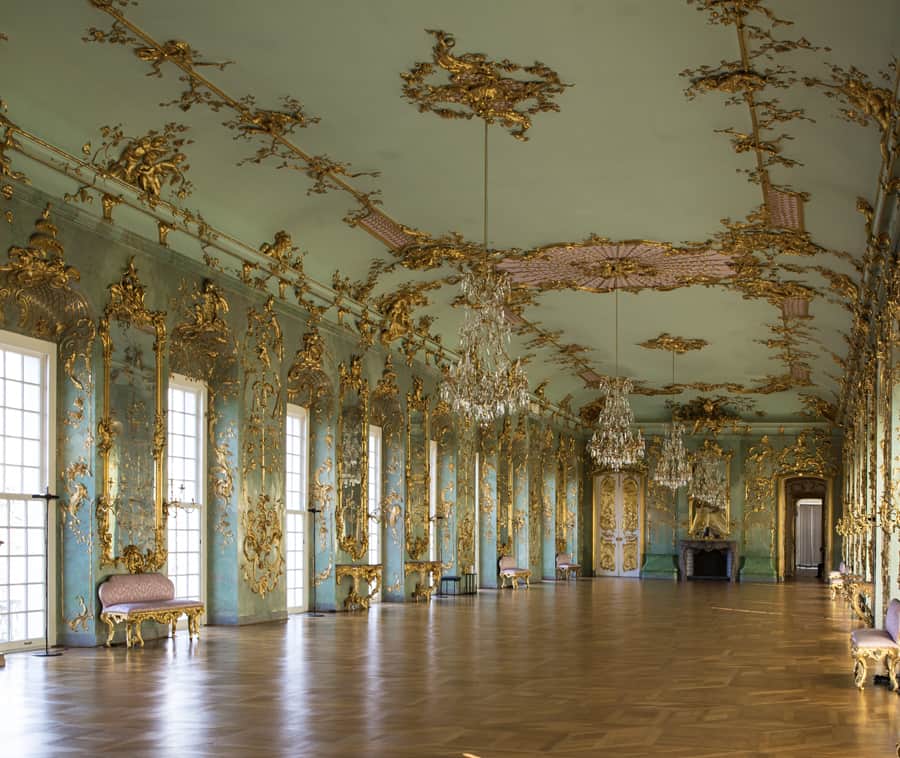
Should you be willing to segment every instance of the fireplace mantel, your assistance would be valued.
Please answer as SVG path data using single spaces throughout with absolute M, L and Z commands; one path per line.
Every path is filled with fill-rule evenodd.
M 724 551 L 726 555 L 726 570 L 729 580 L 733 583 L 737 581 L 738 563 L 738 547 L 735 541 L 719 539 L 690 539 L 679 541 L 679 581 L 685 581 L 693 575 L 693 556 L 695 552 Z

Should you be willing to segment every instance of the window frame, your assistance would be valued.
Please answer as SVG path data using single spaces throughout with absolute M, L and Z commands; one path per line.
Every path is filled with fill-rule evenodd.
M 200 541 L 200 601 L 206 605 L 208 597 L 208 556 L 207 549 L 208 537 L 207 533 L 208 515 L 208 452 L 207 429 L 209 392 L 205 382 L 174 372 L 169 374 L 166 396 L 167 420 L 166 476 L 167 490 L 170 481 L 169 460 L 171 453 L 168 445 L 169 415 L 169 390 L 173 388 L 198 394 L 199 405 L 197 414 L 197 441 L 198 445 L 197 466 L 197 479 L 199 499 L 200 523 L 199 527 Z M 200 624 L 206 624 L 206 614 L 202 614 Z M 183 619 L 179 623 L 180 628 L 187 622 Z M 168 548 L 168 517 L 167 519 L 167 550 Z
M 285 605 L 287 614 L 304 613 L 310 611 L 310 593 L 313 579 L 311 546 L 311 530 L 309 522 L 309 496 L 310 492 L 309 481 L 310 459 L 310 417 L 309 408 L 287 402 L 285 410 L 285 458 L 284 462 L 285 492 Z M 302 508 L 298 510 L 289 508 L 287 495 L 288 491 L 287 479 L 288 475 L 287 454 L 288 418 L 300 418 L 303 431 L 301 438 L 303 442 L 303 449 L 300 453 L 302 490 L 301 491 Z M 302 582 L 300 587 L 302 604 L 298 606 L 289 604 L 290 587 L 288 581 L 289 571 L 287 543 L 288 539 L 288 514 L 303 514 L 300 518 L 302 526 Z
M 42 408 L 47 411 L 42 421 L 43 446 L 41 451 L 42 461 L 40 476 L 52 491 L 56 491 L 58 486 L 56 468 L 57 348 L 55 343 L 0 329 L 0 348 L 40 357 L 43 387 Z M 49 508 L 46 518 L 46 575 L 48 579 L 46 593 L 48 600 L 44 613 L 49 614 L 47 622 L 49 645 L 56 645 L 58 636 L 57 616 L 58 612 L 57 583 L 58 565 L 57 554 L 58 508 Z M 44 640 L 42 636 L 0 643 L 0 653 L 34 649 L 35 643 Z M 32 503 L 33 498 L 23 496 L 36 493 L 14 493 L 0 492 L 0 498 L 22 500 Z

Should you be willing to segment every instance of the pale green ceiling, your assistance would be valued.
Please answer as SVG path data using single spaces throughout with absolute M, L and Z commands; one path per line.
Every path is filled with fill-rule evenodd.
M 292 95 L 322 121 L 293 138 L 306 152 L 350 162 L 356 170 L 379 170 L 380 178 L 353 180 L 362 189 L 381 189 L 385 212 L 404 223 L 437 234 L 452 230 L 478 240 L 481 227 L 481 122 L 447 121 L 419 112 L 401 98 L 399 73 L 430 57 L 432 39 L 423 29 L 439 27 L 456 35 L 458 52 L 475 51 L 528 64 L 538 58 L 574 86 L 558 98 L 561 112 L 538 115 L 524 145 L 497 128 L 491 131 L 491 244 L 525 249 L 597 234 L 614 239 L 702 241 L 716 233 L 723 217 L 742 218 L 760 202 L 760 191 L 736 171 L 753 165 L 750 155 L 736 155 L 716 129 L 748 130 L 747 109 L 726 106 L 718 93 L 687 101 L 680 71 L 738 56 L 734 32 L 707 24 L 705 15 L 681 0 L 619 0 L 536 2 L 531 0 L 346 2 L 199 0 L 144 0 L 123 11 L 157 40 L 184 39 L 210 61 L 235 60 L 226 70 L 202 69 L 229 94 L 254 94 L 259 106 L 275 108 L 281 95 Z M 219 126 L 228 114 L 159 107 L 182 90 L 171 64 L 158 79 L 127 48 L 81 42 L 87 26 L 108 26 L 108 18 L 85 0 L 7 0 L 0 28 L 10 39 L 0 47 L 3 98 L 15 123 L 76 155 L 85 141 L 99 142 L 98 127 L 121 122 L 132 135 L 174 120 L 191 125 L 190 176 L 196 189 L 185 205 L 200 210 L 208 221 L 256 247 L 284 227 L 307 253 L 306 271 L 327 282 L 335 269 L 352 279 L 363 279 L 372 259 L 391 257 L 381 243 L 341 221 L 354 204 L 345 193 L 307 196 L 308 179 L 295 172 L 235 163 L 255 149 Z M 679 359 L 678 381 L 757 383 L 786 370 L 761 343 L 779 312 L 765 301 L 748 301 L 724 287 L 695 288 L 621 295 L 621 370 L 655 387 L 669 382 L 669 355 L 635 346 L 663 332 L 706 339 L 710 347 Z M 784 105 L 802 107 L 815 122 L 792 122 L 786 151 L 804 165 L 772 172 L 774 181 L 811 194 L 805 224 L 816 244 L 861 256 L 865 245 L 862 219 L 854 209 L 857 195 L 873 199 L 879 159 L 876 134 L 838 119 L 835 103 L 799 83 L 779 94 Z M 900 5 L 891 0 L 848 3 L 817 0 L 771 0 L 767 5 L 796 24 L 784 33 L 830 47 L 831 51 L 792 53 L 784 59 L 802 75 L 826 76 L 826 61 L 875 73 L 900 52 Z M 543 295 L 524 315 L 548 330 L 563 330 L 562 342 L 588 345 L 586 357 L 600 373 L 612 371 L 612 295 L 559 291 Z M 821 346 L 844 356 L 850 315 L 839 306 L 816 297 L 811 306 L 813 334 L 822 344 L 808 344 L 814 386 L 803 390 L 835 399 L 837 367 Z M 546 379 L 552 401 L 573 393 L 575 409 L 597 395 L 582 380 L 552 362 L 553 348 L 541 348 L 528 366 L 532 387 Z M 424 311 L 436 317 L 435 328 L 452 347 L 461 315 L 450 306 L 456 290 L 445 286 Z M 802 408 L 796 390 L 750 398 L 775 421 L 797 418 Z M 636 397 L 637 417 L 656 420 L 665 416 L 665 397 Z M 381 293 L 399 282 L 447 274 L 439 271 L 393 273 L 378 286 Z M 43 185 L 61 193 L 71 188 L 39 173 Z M 823 264 L 848 273 L 850 267 L 829 257 Z M 516 337 L 513 347 L 524 354 L 526 339 Z M 807 282 L 824 287 L 817 274 Z

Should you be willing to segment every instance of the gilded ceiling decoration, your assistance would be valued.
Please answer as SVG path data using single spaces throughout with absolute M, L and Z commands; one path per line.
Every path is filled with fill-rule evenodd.
M 850 65 L 830 66 L 830 72 L 807 78 L 792 70 L 819 50 L 798 33 L 785 33 L 791 23 L 777 17 L 764 0 L 692 0 L 712 25 L 710 34 L 727 34 L 737 52 L 727 60 L 686 71 L 688 97 L 718 93 L 727 105 L 738 105 L 734 127 L 717 130 L 747 162 L 747 176 L 760 186 L 762 205 L 739 221 L 729 220 L 705 242 L 680 243 L 670 251 L 714 255 L 727 272 L 708 282 L 702 265 L 682 277 L 642 255 L 630 256 L 621 251 L 587 260 L 543 257 L 551 249 L 585 248 L 585 242 L 539 247 L 532 251 L 491 251 L 519 269 L 509 274 L 521 277 L 518 292 L 538 293 L 568 287 L 604 292 L 613 288 L 656 289 L 713 283 L 751 299 L 765 299 L 780 311 L 763 341 L 782 366 L 757 382 L 687 382 L 664 386 L 636 383 L 636 394 L 669 396 L 688 389 L 738 394 L 773 393 L 822 383 L 829 375 L 811 355 L 829 355 L 840 365 L 842 346 L 804 321 L 821 315 L 820 303 L 839 304 L 854 318 L 852 344 L 861 343 L 869 321 L 864 303 L 868 290 L 847 266 L 861 267 L 851 257 L 818 244 L 805 229 L 804 208 L 809 196 L 784 184 L 784 172 L 799 164 L 789 152 L 789 126 L 807 117 L 787 97 L 800 81 L 835 99 L 847 119 L 876 128 L 885 155 L 896 138 L 896 98 L 888 85 Z M 443 266 L 460 272 L 470 264 L 475 246 L 456 234 L 434 236 L 398 222 L 377 207 L 379 197 L 349 184 L 377 172 L 358 171 L 336 159 L 303 151 L 293 135 L 318 121 L 294 98 L 286 97 L 265 108 L 262 96 L 232 95 L 208 77 L 228 83 L 236 50 L 212 50 L 208 41 L 199 45 L 203 54 L 170 27 L 158 42 L 126 17 L 134 3 L 111 0 L 91 0 L 91 5 L 110 22 L 107 27 L 90 29 L 85 39 L 125 48 L 131 61 L 139 60 L 150 81 L 179 77 L 180 84 L 165 104 L 189 112 L 197 106 L 222 114 L 223 134 L 254 145 L 242 161 L 295 170 L 308 178 L 302 189 L 314 194 L 336 188 L 348 193 L 360 209 L 348 217 L 390 248 L 396 257 L 375 272 L 367 292 L 326 294 L 315 303 L 332 298 L 346 329 L 357 334 L 362 349 L 382 340 L 402 351 L 410 361 L 415 354 L 439 362 L 449 357 L 430 330 L 440 302 L 419 293 L 397 293 L 378 287 L 380 276 L 397 264 L 420 272 Z M 434 31 L 433 59 L 404 74 L 404 91 L 411 88 L 416 106 L 447 118 L 491 117 L 519 140 L 529 137 L 533 113 L 559 108 L 556 101 L 567 85 L 540 63 L 530 68 L 473 54 L 456 54 L 452 35 Z M 542 325 L 538 297 L 510 312 L 510 321 L 543 361 L 551 361 L 591 387 L 604 377 L 587 347 L 567 339 L 557 323 Z M 99 177 L 111 162 L 152 203 L 154 190 L 177 197 L 177 171 L 186 182 L 187 160 L 167 161 L 164 156 L 143 165 L 139 143 L 126 155 L 125 141 L 100 159 Z M 306 307 L 318 285 L 253 245 L 245 261 L 238 263 L 237 273 L 247 284 Z M 217 234 L 234 252 L 236 240 L 208 226 L 199 215 L 185 211 L 161 231 L 176 249 L 187 226 L 207 249 Z M 12 192 L 10 156 L 22 130 L 8 127 L 0 148 L 0 196 Z M 878 258 L 884 226 L 879 227 L 880 202 L 859 198 L 873 247 L 869 257 Z M 521 100 L 493 101 L 496 81 Z M 127 198 L 101 194 L 107 219 L 116 205 Z M 524 97 L 530 87 L 544 87 L 545 99 Z M 151 138 L 149 119 L 130 131 Z M 879 186 L 891 188 L 891 173 L 883 169 Z M 426 283 L 436 288 L 450 279 L 445 268 L 442 280 Z M 837 257 L 842 265 L 833 270 L 826 256 Z M 207 264 L 219 267 L 219 258 L 206 254 Z M 145 175 L 158 165 L 157 181 Z M 392 312 L 380 312 L 376 299 Z M 266 244 L 279 251 L 277 238 Z M 0 129 L 10 124 L 0 115 Z
M 576 289 L 595 292 L 606 292 L 614 289 L 636 291 L 647 288 L 666 289 L 699 284 L 711 284 L 733 276 L 735 272 L 728 256 L 714 250 L 688 250 L 676 248 L 666 243 L 643 241 L 615 242 L 597 237 L 592 237 L 579 244 L 552 245 L 529 252 L 523 257 L 505 259 L 497 266 L 509 274 L 514 284 L 543 289 Z
M 691 434 L 697 434 L 704 431 L 716 436 L 725 428 L 729 428 L 736 433 L 749 431 L 749 427 L 742 419 L 740 413 L 752 409 L 754 403 L 746 398 L 736 399 L 725 396 L 709 397 L 696 397 L 686 404 L 666 403 L 672 410 L 673 418 L 677 421 L 691 426 Z
M 233 96 L 224 91 L 196 69 L 202 66 L 222 69 L 234 61 L 216 63 L 196 60 L 198 53 L 186 42 L 181 40 L 157 41 L 123 14 L 125 9 L 138 3 L 134 0 L 90 0 L 94 7 L 110 16 L 112 20 L 109 29 L 89 28 L 82 41 L 131 47 L 138 58 L 150 64 L 150 75 L 162 77 L 162 63 L 169 62 L 181 71 L 179 78 L 184 88 L 177 98 L 160 104 L 164 106 L 175 105 L 185 113 L 197 105 L 205 106 L 214 112 L 229 111 L 234 115 L 221 123 L 236 140 L 255 140 L 258 145 L 256 152 L 239 163 L 261 163 L 273 158 L 276 167 L 298 170 L 314 180 L 310 192 L 322 193 L 334 188 L 348 192 L 361 206 L 370 207 L 378 202 L 377 193 L 359 191 L 346 181 L 355 176 L 376 176 L 377 172 L 350 172 L 349 165 L 324 156 L 312 156 L 288 138 L 298 129 L 317 123 L 320 119 L 305 114 L 300 101 L 290 96 L 283 96 L 280 109 L 259 108 L 254 95 Z
M 664 333 L 655 338 L 641 343 L 640 346 L 649 349 L 669 351 L 678 354 L 682 354 L 692 351 L 701 350 L 709 344 L 706 340 L 700 339 L 692 339 L 672 336 L 667 333 Z
M 526 133 L 532 124 L 530 116 L 541 112 L 560 111 L 554 99 L 572 85 L 562 83 L 558 74 L 542 63 L 536 62 L 530 66 L 523 66 L 507 60 L 493 61 L 479 53 L 467 53 L 457 56 L 451 53 L 456 44 L 454 36 L 441 30 L 425 30 L 436 38 L 432 55 L 434 63 L 420 62 L 411 70 L 402 74 L 404 97 L 417 106 L 421 112 L 432 112 L 443 118 L 454 119 L 480 118 L 488 124 L 498 123 L 507 129 L 512 136 L 519 140 L 528 140 Z M 449 74 L 449 84 L 428 84 L 427 80 L 436 70 L 436 66 Z M 519 72 L 530 75 L 537 78 L 526 80 L 504 75 Z
M 164 186 L 169 186 L 175 198 L 182 200 L 192 193 L 193 186 L 186 176 L 189 166 L 186 155 L 181 148 L 193 142 L 182 135 L 189 129 L 184 125 L 171 122 L 164 125 L 161 130 L 153 129 L 139 137 L 128 137 L 120 125 L 101 127 L 102 144 L 89 159 L 102 176 L 115 178 L 135 187 L 151 205 L 161 197 Z M 88 155 L 92 148 L 90 143 L 86 143 L 81 150 Z

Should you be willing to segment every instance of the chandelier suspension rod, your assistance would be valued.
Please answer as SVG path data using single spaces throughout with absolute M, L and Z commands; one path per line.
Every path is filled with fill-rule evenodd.
M 485 255 L 487 259 L 488 251 L 488 123 L 485 119 L 484 125 L 483 160 L 484 169 L 483 184 L 483 240 Z
M 618 291 L 617 282 L 614 283 L 615 305 L 615 378 L 618 379 L 619 373 L 619 326 Z

